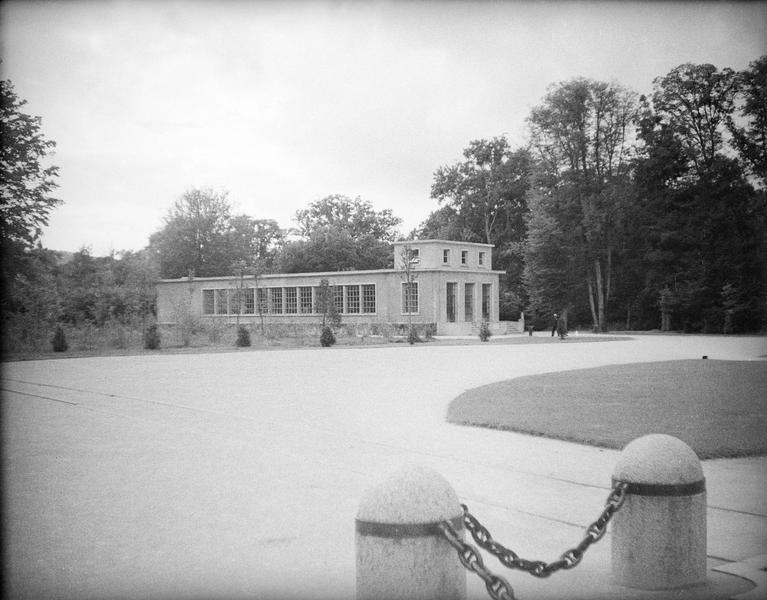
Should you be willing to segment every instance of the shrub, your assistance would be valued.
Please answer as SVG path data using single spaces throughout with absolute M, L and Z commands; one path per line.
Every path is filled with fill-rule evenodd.
M 61 326 L 57 326 L 53 337 L 51 341 L 52 345 L 53 351 L 58 352 L 63 352 L 67 351 L 68 347 L 64 332 Z
M 321 346 L 325 347 L 329 347 L 336 343 L 336 338 L 330 327 L 325 326 L 322 331 L 320 339 Z
M 154 350 L 159 348 L 161 340 L 157 325 L 153 324 L 146 329 L 144 336 L 144 348 L 150 350 Z
M 479 339 L 483 342 L 487 342 L 492 335 L 490 329 L 488 321 L 483 320 L 480 326 L 479 333 Z
M 240 325 L 237 330 L 236 347 L 251 347 L 251 342 L 250 333 L 248 329 L 244 325 Z
M 421 343 L 423 341 L 419 336 L 415 328 L 413 328 L 413 330 L 409 332 L 407 340 L 409 344 Z

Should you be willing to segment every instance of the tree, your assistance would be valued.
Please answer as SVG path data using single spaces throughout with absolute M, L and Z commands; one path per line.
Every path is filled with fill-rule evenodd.
M 399 259 L 400 260 L 401 276 L 405 284 L 404 288 L 403 309 L 407 314 L 408 318 L 408 341 L 411 345 L 419 339 L 414 329 L 412 319 L 412 314 L 418 310 L 414 305 L 417 298 L 416 284 L 417 276 L 416 270 L 417 260 L 412 248 L 408 243 L 402 247 Z
M 398 235 L 395 228 L 401 220 L 393 216 L 389 209 L 379 212 L 374 211 L 370 204 L 359 199 L 352 200 L 344 196 L 332 195 L 311 204 L 308 209 L 296 211 L 296 219 L 300 226 L 299 231 L 304 239 L 285 243 L 278 252 L 275 264 L 279 272 L 313 272 L 378 269 L 393 267 L 390 242 Z
M 243 261 L 247 264 L 251 264 L 259 260 L 267 271 L 272 268 L 277 249 L 284 239 L 284 233 L 275 220 L 269 219 L 255 219 L 242 213 L 231 218 L 228 223 L 227 240 L 229 257 L 235 261 Z
M 697 174 L 702 175 L 712 164 L 716 157 L 723 149 L 723 134 L 733 112 L 736 86 L 735 72 L 728 68 L 718 70 L 714 65 L 685 63 L 669 71 L 668 75 L 654 79 L 653 105 L 656 112 L 670 127 L 681 143 L 687 158 L 692 164 Z
M 468 241 L 479 242 L 482 238 L 476 235 L 466 226 L 465 221 L 455 208 L 449 204 L 445 204 L 430 213 L 426 220 L 422 222 L 419 226 L 409 234 L 408 239 L 438 239 L 460 241 Z
M 0 176 L 3 182 L 0 191 L 0 238 L 5 243 L 17 244 L 29 250 L 39 238 L 43 227 L 47 225 L 49 213 L 62 202 L 50 195 L 57 186 L 55 179 L 58 175 L 58 166 L 45 167 L 43 163 L 56 146 L 55 142 L 46 139 L 41 131 L 41 117 L 28 115 L 19 110 L 27 103 L 16 96 L 13 85 L 10 81 L 2 80 L 0 85 Z
M 150 245 L 156 248 L 159 258 L 161 278 L 179 278 L 187 275 L 191 269 L 196 277 L 215 276 L 226 272 L 232 261 L 230 233 L 231 229 L 230 218 L 231 207 L 227 199 L 227 193 L 218 193 L 211 190 L 192 189 L 181 196 L 168 211 L 163 228 L 150 236 Z
M 736 161 L 728 145 L 727 130 L 732 134 L 732 143 L 737 146 L 750 136 L 758 140 L 758 121 L 740 120 L 734 114 L 739 83 L 731 70 L 712 66 L 686 64 L 678 67 L 665 77 L 656 79 L 652 108 L 643 100 L 639 131 L 642 146 L 634 170 L 634 202 L 627 218 L 632 224 L 628 245 L 632 250 L 625 271 L 641 273 L 641 279 L 634 274 L 634 289 L 625 293 L 637 299 L 638 313 L 645 324 L 657 323 L 660 309 L 662 326 L 691 331 L 743 331 L 758 328 L 765 316 L 762 305 L 765 294 L 765 195 L 748 182 L 746 167 L 755 175 L 758 164 L 749 160 L 749 145 L 740 146 L 741 162 Z M 741 107 L 747 105 L 741 95 Z
M 480 241 L 494 245 L 501 237 L 510 238 L 521 233 L 525 208 L 525 198 L 530 172 L 530 154 L 523 149 L 512 152 L 505 137 L 501 136 L 488 140 L 483 139 L 472 141 L 463 152 L 464 160 L 451 166 L 440 167 L 435 173 L 430 196 L 451 208 L 453 212 L 462 222 L 460 230 L 465 241 Z M 476 239 L 465 239 L 475 235 Z
M 353 239 L 364 237 L 387 242 L 393 242 L 397 236 L 397 228 L 401 222 L 400 218 L 394 216 L 390 208 L 377 212 L 368 201 L 363 201 L 358 197 L 353 200 L 343 195 L 333 194 L 311 203 L 307 209 L 297 210 L 296 215 L 296 220 L 299 226 L 298 233 L 305 238 L 311 238 L 317 231 L 337 230 L 346 231 Z
M 51 195 L 57 186 L 58 166 L 45 166 L 47 158 L 53 153 L 55 142 L 46 139 L 41 130 L 42 120 L 40 116 L 30 116 L 21 110 L 27 101 L 17 97 L 12 82 L 3 79 L 0 84 L 0 287 L 3 291 L 2 308 L 5 316 L 12 306 L 10 296 L 20 297 L 16 285 L 23 287 L 37 278 L 39 262 L 29 255 L 39 243 L 43 227 L 47 226 L 50 212 L 63 202 Z
M 330 284 L 327 279 L 322 279 L 316 295 L 316 304 L 315 311 L 322 315 L 321 329 L 324 331 L 328 323 L 332 329 L 337 329 L 341 324 L 341 315 L 338 310 L 335 302 L 336 294 L 336 287 Z
M 739 151 L 741 156 L 749 167 L 752 174 L 761 179 L 762 186 L 767 184 L 767 55 L 763 55 L 755 61 L 751 62 L 748 69 L 741 72 L 737 75 L 737 93 L 736 97 L 739 101 L 743 124 L 739 125 L 735 119 L 729 119 L 728 126 L 733 136 L 735 145 Z
M 541 105 L 534 108 L 528 120 L 531 132 L 532 145 L 537 151 L 543 169 L 537 179 L 549 188 L 553 202 L 548 215 L 558 221 L 561 231 L 566 233 L 572 255 L 586 291 L 594 329 L 600 332 L 606 330 L 606 315 L 612 289 L 613 266 L 625 225 L 624 210 L 631 198 L 628 174 L 632 150 L 632 126 L 636 118 L 636 94 L 617 84 L 579 78 L 550 87 Z M 538 244 L 528 244 L 526 257 L 541 251 Z
M 563 313 L 583 292 L 582 264 L 578 264 L 579 254 L 573 251 L 573 247 L 578 242 L 572 239 L 572 230 L 562 223 L 557 210 L 557 192 L 534 185 L 528 196 L 529 211 L 525 247 L 525 265 L 523 279 L 529 300 L 528 310 L 538 319 L 547 318 L 554 312 Z

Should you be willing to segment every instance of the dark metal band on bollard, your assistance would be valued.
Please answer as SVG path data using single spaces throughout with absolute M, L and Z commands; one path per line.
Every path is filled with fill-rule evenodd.
M 443 535 L 439 527 L 441 522 L 401 524 L 393 523 L 385 523 L 356 520 L 356 532 L 364 536 L 369 536 L 383 538 L 410 538 L 439 536 Z M 454 530 L 459 531 L 463 528 L 463 517 L 459 516 L 449 520 L 449 521 Z
M 690 483 L 682 484 L 650 484 L 642 483 L 622 482 L 613 478 L 613 488 L 618 483 L 626 483 L 627 487 L 624 493 L 633 495 L 646 496 L 690 496 L 706 492 L 705 479 Z

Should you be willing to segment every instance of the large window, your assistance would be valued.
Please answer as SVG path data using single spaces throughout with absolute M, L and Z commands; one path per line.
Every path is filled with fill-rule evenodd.
M 269 293 L 270 305 L 270 313 L 277 314 L 283 314 L 283 288 L 268 288 Z
M 474 283 L 466 283 L 464 287 L 465 321 L 468 322 L 474 322 Z
M 242 306 L 244 314 L 254 314 L 255 308 L 254 288 L 246 288 L 242 290 L 243 298 Z M 262 290 L 258 289 L 259 296 Z
M 299 287 L 300 293 L 300 312 L 303 314 L 310 314 L 313 312 L 312 291 L 312 287 L 307 286 Z
M 347 301 L 347 312 L 351 314 L 355 314 L 360 312 L 360 293 L 359 286 L 355 285 L 345 286 Z
M 344 292 L 343 287 L 338 285 L 332 286 L 333 295 L 333 299 L 335 306 L 336 311 L 341 315 L 344 311 Z
M 203 314 L 208 315 L 215 314 L 215 307 L 214 290 L 210 289 L 202 290 L 203 306 Z
M 492 284 L 482 284 L 482 315 L 483 319 L 490 320 L 491 303 L 491 299 L 490 299 Z
M 216 289 L 215 292 L 215 314 L 220 315 L 224 315 L 228 314 L 228 289 Z
M 455 322 L 456 318 L 456 291 L 457 283 L 447 283 L 446 288 L 446 300 L 447 322 Z
M 418 282 L 410 282 L 412 283 L 402 282 L 402 314 L 415 314 L 419 312 L 419 303 Z
M 298 312 L 297 295 L 297 289 L 294 287 L 284 288 L 285 296 L 285 313 L 290 314 L 295 314 Z
M 268 293 L 267 288 L 258 288 L 256 296 L 257 296 L 257 303 L 255 312 L 259 314 L 266 314 L 269 312 Z
M 376 293 L 374 284 L 366 284 L 361 286 L 362 288 L 362 313 L 372 314 L 376 312 Z

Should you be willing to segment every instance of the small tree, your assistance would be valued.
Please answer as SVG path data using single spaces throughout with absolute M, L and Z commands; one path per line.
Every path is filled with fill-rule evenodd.
M 57 326 L 54 335 L 52 339 L 52 347 L 54 352 L 63 352 L 67 351 L 68 347 L 64 332 L 61 326 Z
M 329 326 L 323 326 L 322 333 L 320 338 L 320 342 L 322 347 L 330 347 L 336 343 L 336 338 L 332 330 Z
M 157 325 L 155 324 L 150 325 L 145 332 L 144 339 L 144 348 L 150 350 L 154 350 L 159 348 L 161 340 Z
M 251 342 L 250 333 L 246 326 L 240 324 L 237 328 L 237 332 L 236 347 L 251 347 Z
M 338 310 L 335 302 L 336 290 L 336 286 L 329 284 L 328 279 L 322 279 L 316 294 L 316 312 L 322 315 L 321 326 L 323 330 L 328 326 L 333 329 L 338 329 L 341 324 L 341 316 Z
M 402 247 L 400 258 L 401 267 L 402 271 L 401 275 L 405 283 L 404 302 L 404 306 L 408 319 L 408 341 L 411 345 L 420 340 L 414 329 L 412 320 L 413 306 L 415 296 L 414 292 L 417 275 L 415 272 L 415 267 L 417 263 L 417 255 L 409 244 Z
M 483 342 L 487 342 L 492 334 L 487 320 L 482 320 L 479 331 L 479 339 Z

